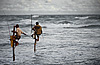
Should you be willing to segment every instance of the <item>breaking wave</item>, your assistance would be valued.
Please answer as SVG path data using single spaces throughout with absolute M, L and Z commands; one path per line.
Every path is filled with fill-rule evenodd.
M 75 19 L 88 19 L 90 17 L 88 16 L 84 17 L 75 17 Z
M 60 24 L 65 24 L 72 23 L 68 21 L 64 21 L 62 22 L 57 23 Z
M 85 19 L 100 19 L 100 16 L 79 16 L 75 17 L 75 19 L 80 19 L 78 20 Z

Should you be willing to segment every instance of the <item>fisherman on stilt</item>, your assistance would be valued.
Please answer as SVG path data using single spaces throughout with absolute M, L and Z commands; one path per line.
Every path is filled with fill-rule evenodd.
M 21 37 L 21 34 L 27 35 L 23 32 L 22 31 L 21 29 L 20 29 L 18 24 L 15 24 L 17 25 L 13 27 L 16 27 L 16 31 L 11 31 L 17 34 L 15 36 L 14 38 L 15 40 L 14 39 L 15 47 L 19 44 L 18 42 Z
M 35 40 L 36 39 L 36 41 L 39 41 L 39 37 L 42 33 L 42 28 L 39 24 L 39 22 L 36 22 L 36 25 L 31 29 L 34 30 L 34 34 L 32 34 L 32 36 Z M 35 38 L 37 37 L 37 39 Z
M 36 41 L 39 41 L 39 37 L 42 33 L 42 27 L 38 24 L 40 23 L 36 22 L 36 25 L 31 29 L 34 30 L 34 34 L 32 34 L 32 36 L 35 40 L 34 47 L 34 52 L 36 52 Z

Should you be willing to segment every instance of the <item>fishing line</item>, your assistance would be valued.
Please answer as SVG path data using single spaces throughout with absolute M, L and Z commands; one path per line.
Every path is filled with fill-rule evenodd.
M 27 35 L 25 36 L 31 37 L 31 35 Z

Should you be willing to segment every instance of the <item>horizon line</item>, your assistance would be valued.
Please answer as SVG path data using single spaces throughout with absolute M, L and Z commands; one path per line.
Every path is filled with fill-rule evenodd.
M 84 14 L 86 13 L 82 14 L 80 13 L 68 14 L 61 13 L 55 14 L 45 14 L 35 13 L 33 14 L 0 14 L 1 15 L 100 15 L 100 14 L 96 13 L 98 14 L 94 13 L 92 13 L 86 14 L 88 13 Z

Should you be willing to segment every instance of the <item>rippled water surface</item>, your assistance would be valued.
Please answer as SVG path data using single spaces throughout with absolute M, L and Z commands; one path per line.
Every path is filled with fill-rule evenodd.
M 37 22 L 38 21 L 43 28 L 43 33 L 40 37 L 40 41 L 38 43 L 37 41 L 36 49 L 37 49 L 35 54 L 33 50 L 34 46 L 34 39 L 32 39 L 30 35 L 32 34 L 31 31 L 31 18 L 28 14 L 27 16 L 23 15 L 24 16 L 18 15 L 12 16 L 8 15 L 10 16 L 0 16 L 0 64 L 3 65 L 100 65 L 100 16 L 91 16 L 83 15 L 85 16 L 76 15 L 78 16 L 72 15 L 69 16 L 65 15 L 41 15 L 37 17 L 33 16 L 32 22 L 32 26 L 34 26 L 35 22 Z M 9 34 L 9 29 L 12 30 L 14 25 L 17 25 L 15 24 L 19 24 L 21 29 L 29 36 L 24 36 L 23 34 L 19 42 L 20 43 L 15 49 L 15 61 L 13 61 L 13 54 L 11 46 L 10 47 L 9 35 L 12 35 L 12 33 Z M 9 24 L 9 26 L 7 25 Z M 8 24 L 7 23 L 8 21 Z

